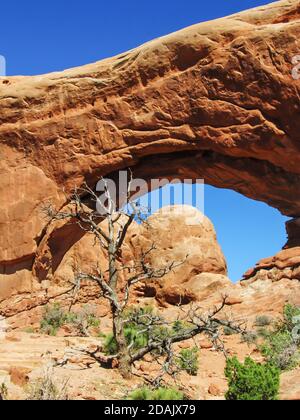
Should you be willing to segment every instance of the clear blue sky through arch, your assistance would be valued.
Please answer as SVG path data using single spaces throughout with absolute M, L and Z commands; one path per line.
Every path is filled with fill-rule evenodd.
M 153 0 L 149 1 L 135 0 L 115 0 L 111 2 L 100 0 L 62 0 L 42 1 L 32 0 L 20 1 L 13 0 L 1 3 L 0 48 L 0 54 L 6 58 L 7 75 L 31 75 L 51 72 L 81 65 L 123 52 L 152 39 L 200 22 L 228 15 L 245 9 L 271 3 L 265 0 L 212 0 L 208 2 L 196 0 Z M 261 203 L 254 202 L 232 191 L 218 190 L 212 187 L 205 187 L 205 205 L 206 213 L 215 224 L 219 239 L 228 261 L 230 277 L 234 280 L 239 279 L 243 272 L 261 258 L 272 255 L 280 249 L 285 241 L 284 218 L 275 210 Z
M 280 214 L 278 210 L 272 208 L 266 204 L 252 200 L 234 191 L 219 189 L 206 185 L 205 188 L 205 214 L 213 221 L 217 234 L 218 240 L 222 248 L 228 263 L 229 277 L 234 281 L 240 280 L 247 269 L 253 267 L 260 259 L 274 255 L 284 246 L 287 240 L 287 236 L 285 228 L 285 223 L 288 219 Z
M 150 206 L 152 212 L 157 211 L 162 205 L 183 204 L 195 206 L 209 218 L 214 224 L 219 242 L 228 263 L 229 277 L 234 281 L 240 280 L 247 269 L 252 267 L 262 258 L 274 255 L 282 248 L 287 239 L 285 224 L 288 218 L 282 216 L 279 211 L 263 203 L 252 200 L 232 190 L 220 189 L 205 184 L 191 185 L 179 183 L 172 186 L 168 185 L 162 188 L 160 192 L 157 190 L 141 198 L 140 203 L 143 208 Z

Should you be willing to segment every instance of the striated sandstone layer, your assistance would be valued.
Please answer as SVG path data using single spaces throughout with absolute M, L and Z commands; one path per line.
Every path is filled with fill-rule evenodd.
M 31 77 L 7 77 L 0 80 L 0 301 L 15 291 L 22 291 L 29 298 L 38 286 L 35 279 L 41 277 L 48 260 L 44 246 L 51 230 L 50 248 L 55 272 L 65 255 L 80 240 L 80 235 L 66 227 L 50 228 L 41 211 L 41 207 L 49 201 L 61 209 L 68 201 L 62 191 L 68 192 L 86 180 L 93 188 L 100 175 L 112 175 L 121 169 L 132 168 L 135 175 L 148 179 L 152 177 L 203 178 L 208 183 L 221 188 L 230 188 L 256 200 L 264 201 L 294 219 L 289 226 L 289 246 L 299 245 L 299 230 L 297 219 L 300 215 L 300 139 L 300 81 L 292 77 L 292 57 L 300 53 L 299 0 L 284 0 L 211 22 L 201 23 L 147 43 L 124 54 L 82 67 L 51 74 Z

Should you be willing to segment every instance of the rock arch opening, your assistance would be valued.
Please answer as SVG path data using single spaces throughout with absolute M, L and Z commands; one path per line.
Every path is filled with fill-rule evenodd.
M 232 190 L 222 189 L 205 184 L 189 184 L 179 183 L 164 186 L 157 190 L 141 196 L 140 203 L 142 207 L 149 210 L 151 214 L 160 211 L 163 206 L 178 206 L 185 205 L 194 207 L 210 219 L 215 228 L 218 242 L 226 258 L 228 270 L 228 277 L 234 282 L 241 280 L 244 274 L 262 258 L 274 255 L 284 247 L 287 241 L 287 234 L 285 224 L 289 221 L 288 217 L 281 215 L 279 211 L 263 203 L 248 198 Z

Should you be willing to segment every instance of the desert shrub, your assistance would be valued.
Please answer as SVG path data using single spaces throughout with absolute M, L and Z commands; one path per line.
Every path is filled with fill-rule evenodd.
M 104 337 L 103 350 L 106 355 L 114 355 L 117 353 L 118 349 L 117 343 L 113 334 L 112 332 Z
M 184 394 L 178 390 L 174 388 L 159 388 L 155 390 L 154 389 L 152 396 L 152 400 L 167 400 L 171 401 L 178 400 L 184 400 Z
M 142 333 L 140 328 L 130 326 L 124 328 L 124 332 L 127 344 L 130 345 L 132 349 L 139 349 L 147 345 L 148 341 L 148 337 L 146 333 Z M 105 336 L 104 347 L 104 352 L 108 355 L 112 355 L 116 354 L 118 349 L 117 347 L 117 343 L 112 333 Z
M 146 387 L 142 387 L 144 388 L 140 388 L 133 391 L 129 394 L 127 399 L 130 400 L 151 400 L 152 394 L 153 391 L 150 389 Z
M 168 401 L 183 400 L 185 399 L 184 394 L 178 390 L 174 388 L 167 388 L 161 387 L 156 389 L 146 388 L 148 387 L 144 387 L 135 390 L 130 393 L 128 397 L 128 400 L 164 400 Z
M 177 364 L 180 369 L 186 371 L 189 375 L 196 376 L 199 368 L 199 348 L 195 347 L 191 349 L 182 349 L 179 354 L 177 360 Z
M 67 312 L 61 307 L 59 303 L 55 303 L 52 305 L 47 305 L 45 308 L 42 319 L 40 324 L 40 328 L 43 333 L 54 336 L 56 335 L 58 330 L 64 325 L 69 324 L 73 325 L 77 328 L 79 335 L 88 335 L 87 330 L 90 327 L 100 327 L 100 320 L 96 316 L 93 310 L 87 304 L 82 311 L 77 313 L 73 312 Z
M 128 309 L 123 315 L 124 323 L 124 333 L 126 340 L 127 344 L 130 345 L 133 350 L 136 350 L 145 347 L 150 339 L 154 339 L 160 337 L 167 337 L 169 333 L 167 328 L 159 326 L 155 326 L 149 329 L 146 328 L 149 320 L 149 316 L 153 317 L 153 308 L 146 306 L 147 307 L 136 308 L 136 307 Z M 117 344 L 113 334 L 108 334 L 105 339 L 104 344 L 104 352 L 109 355 L 114 355 L 117 351 Z M 161 318 L 157 317 L 158 321 Z
M 294 341 L 291 333 L 287 331 L 277 331 L 269 334 L 266 339 L 264 344 L 260 345 L 261 354 L 265 357 L 267 361 L 283 371 L 288 370 L 295 368 L 299 364 L 300 356 L 299 350 L 297 345 Z
M 73 323 L 79 322 L 84 323 L 85 323 L 87 327 L 93 327 L 98 328 L 100 325 L 100 320 L 97 318 L 94 307 L 90 305 L 85 305 L 81 311 L 81 312 L 76 313 L 74 314 L 73 312 Z
M 128 345 L 132 345 L 133 350 L 134 349 L 139 349 L 147 345 L 148 341 L 148 337 L 147 333 L 143 332 L 139 327 L 131 326 L 125 328 L 125 335 Z
M 257 316 L 255 322 L 255 326 L 260 327 L 264 327 L 269 326 L 272 322 L 272 321 L 269 317 L 265 315 L 260 315 L 262 316 Z
M 241 337 L 241 342 L 249 345 L 254 344 L 257 342 L 258 336 L 256 332 L 254 332 L 248 331 L 250 332 L 244 333 Z
M 5 383 L 1 383 L 0 386 L 0 400 L 7 400 L 8 396 L 8 389 Z
M 100 321 L 96 316 L 95 314 L 91 313 L 89 315 L 88 313 L 86 320 L 87 318 L 87 323 L 88 327 L 92 327 L 99 328 L 101 323 L 100 322 Z
M 259 328 L 258 328 L 256 332 L 257 336 L 257 338 L 261 338 L 265 340 L 266 339 L 269 337 L 270 333 L 270 329 L 269 329 L 265 327 L 261 327 Z
M 283 313 L 283 319 L 276 323 L 274 327 L 270 330 L 265 330 L 261 335 L 264 339 L 263 344 L 259 346 L 259 348 L 268 363 L 269 362 L 279 369 L 283 371 L 290 370 L 298 366 L 300 359 L 300 344 L 298 339 L 296 339 L 293 333 L 295 327 L 297 323 L 296 317 L 300 317 L 300 308 L 289 304 L 285 306 Z
M 64 325 L 66 321 L 66 315 L 64 311 L 61 307 L 59 303 L 55 303 L 51 306 L 52 305 L 47 305 L 44 310 L 42 319 L 40 324 L 40 328 L 43 333 L 54 336 L 57 334 L 58 329 Z
M 183 333 L 188 330 L 189 330 L 194 327 L 189 323 L 190 322 L 180 320 L 176 320 L 173 324 L 172 327 L 171 334 L 178 334 Z
M 244 364 L 239 362 L 237 357 L 227 359 L 225 371 L 225 375 L 228 381 L 228 390 L 226 394 L 226 400 L 277 400 L 278 396 L 280 380 L 280 373 L 279 369 L 270 364 L 261 364 L 257 363 L 249 357 L 245 360 Z
M 66 390 L 67 390 L 67 381 L 63 382 L 60 387 L 54 382 L 53 377 L 53 371 L 51 368 L 46 370 L 43 377 L 39 378 L 35 381 L 30 384 L 27 389 L 27 396 L 26 400 L 67 400 L 68 398 Z
M 150 340 L 153 341 L 161 341 L 173 335 L 190 329 L 190 324 L 182 321 L 176 321 L 170 325 L 164 325 L 163 318 L 154 313 L 154 309 L 150 306 L 144 307 L 135 307 L 129 308 L 123 313 L 124 327 L 124 333 L 128 345 L 131 345 L 131 350 L 137 350 L 146 346 Z M 108 355 L 114 355 L 117 351 L 117 343 L 112 333 L 107 335 L 104 341 L 104 352 Z M 161 354 L 165 351 L 161 349 L 159 350 L 153 351 L 153 354 Z M 151 320 L 155 322 L 149 328 L 149 322 Z
M 135 323 L 137 319 L 143 318 L 146 320 L 149 314 L 151 317 L 154 313 L 154 307 L 150 305 L 139 307 L 141 306 L 132 306 L 127 308 L 124 312 L 123 316 L 124 318 L 130 320 L 127 322 L 131 322 Z
M 67 313 L 65 323 L 68 324 L 74 325 L 80 335 L 86 336 L 90 335 L 88 333 L 88 329 L 92 327 L 97 328 L 101 327 L 100 326 L 100 320 L 97 318 L 93 308 L 88 305 L 85 305 L 81 312 L 74 313 L 72 312 Z
M 288 304 L 284 307 L 283 316 L 283 321 L 281 325 L 282 329 L 286 331 L 292 332 L 295 326 L 294 318 L 295 320 L 295 318 L 300 316 L 300 307 L 289 304 Z
M 223 329 L 223 331 L 224 335 L 228 336 L 236 334 L 236 331 L 232 328 L 228 326 L 225 326 Z

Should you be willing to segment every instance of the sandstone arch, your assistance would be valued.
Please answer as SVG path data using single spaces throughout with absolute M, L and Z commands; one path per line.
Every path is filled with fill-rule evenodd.
M 102 175 L 106 175 L 130 166 L 138 176 L 201 177 L 214 186 L 230 188 L 275 207 L 293 219 L 288 225 L 289 239 L 288 245 L 294 247 L 293 258 L 300 255 L 299 219 L 300 215 L 300 142 L 300 81 L 292 78 L 292 57 L 299 53 L 300 21 L 298 0 L 285 0 L 211 22 L 203 23 L 155 40 L 122 55 L 82 67 L 41 76 L 0 78 L 0 272 L 2 279 L 23 270 L 30 272 L 35 261 L 45 257 L 39 253 L 47 235 L 47 224 L 40 211 L 41 204 L 50 200 L 63 207 L 65 200 L 62 190 L 70 190 L 85 180 L 92 184 Z M 294 265 L 300 265 L 300 258 L 292 261 Z

